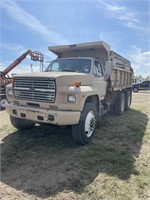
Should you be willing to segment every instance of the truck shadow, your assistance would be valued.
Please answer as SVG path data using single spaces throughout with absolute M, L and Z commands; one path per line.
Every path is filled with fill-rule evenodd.
M 48 126 L 39 126 L 27 131 L 17 131 L 10 134 L 2 140 L 2 144 L 1 148 L 2 154 L 2 168 L 1 181 L 6 184 L 18 190 L 21 190 L 29 194 L 44 198 L 58 193 L 64 190 L 71 190 L 80 193 L 83 191 L 86 186 L 93 182 L 96 177 L 101 173 L 105 173 L 108 175 L 117 177 L 122 180 L 126 180 L 133 174 L 138 176 L 138 171 L 136 171 L 134 165 L 135 159 L 139 154 L 141 148 L 143 136 L 145 131 L 148 120 L 147 116 L 142 112 L 131 109 L 127 112 L 126 111 L 122 117 L 108 117 L 99 122 L 97 132 L 91 144 L 85 146 L 81 146 L 74 143 L 71 136 L 71 131 L 68 129 L 63 129 L 51 128 Z

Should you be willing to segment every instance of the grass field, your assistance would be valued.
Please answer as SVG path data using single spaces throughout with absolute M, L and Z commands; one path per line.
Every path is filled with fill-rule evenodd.
M 58 129 L 54 128 L 50 130 L 49 126 L 37 126 L 30 130 L 21 132 L 12 127 L 9 121 L 9 117 L 5 111 L 0 111 L 0 125 L 1 147 L 1 183 L 0 188 L 1 192 L 0 196 L 1 200 L 88 200 L 150 200 L 150 113 L 150 93 L 141 92 L 139 93 L 134 93 L 131 109 L 120 117 L 110 116 L 99 121 L 97 129 L 97 133 L 94 137 L 92 143 L 84 146 L 80 146 L 74 143 L 69 129 Z

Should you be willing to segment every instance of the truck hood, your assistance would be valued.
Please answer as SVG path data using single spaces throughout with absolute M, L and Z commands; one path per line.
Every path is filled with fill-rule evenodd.
M 29 78 L 33 77 L 44 78 L 42 77 L 49 78 L 55 78 L 56 82 L 57 85 L 64 86 L 68 86 L 73 85 L 73 82 L 76 81 L 80 81 L 81 83 L 81 85 L 92 85 L 93 81 L 93 76 L 90 74 L 81 73 L 73 72 L 41 72 L 39 73 L 27 73 L 15 75 L 14 77 L 25 77 Z

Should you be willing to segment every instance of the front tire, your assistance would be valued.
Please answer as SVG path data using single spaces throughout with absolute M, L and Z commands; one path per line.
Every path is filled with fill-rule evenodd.
M 97 114 L 97 112 L 95 106 L 91 103 L 86 103 L 82 112 L 81 115 L 79 123 L 77 125 L 73 125 L 72 128 L 72 134 L 74 141 L 81 144 L 85 144 L 89 143 L 92 139 L 94 134 L 95 134 L 96 130 Z
M 10 116 L 10 120 L 13 126 L 18 129 L 20 130 L 24 130 L 33 128 L 35 124 L 34 122 L 24 119 L 17 118 L 12 116 Z

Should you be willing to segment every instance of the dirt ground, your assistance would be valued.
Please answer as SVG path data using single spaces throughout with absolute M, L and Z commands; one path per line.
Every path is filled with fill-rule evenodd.
M 146 161 L 150 156 L 149 146 L 150 142 L 149 132 L 150 128 L 149 120 L 150 112 L 150 104 L 146 104 L 150 101 L 150 93 L 141 92 L 133 95 L 133 102 L 130 110 L 126 112 L 120 118 L 111 116 L 107 117 L 98 125 L 97 132 L 91 144 L 83 146 L 76 145 L 72 139 L 70 129 L 63 129 L 51 128 L 48 126 L 37 126 L 30 130 L 21 132 L 15 129 L 9 121 L 9 117 L 5 111 L 0 111 L 0 126 L 1 148 L 1 173 L 0 196 L 0 200 L 39 200 L 43 199 L 48 200 L 90 200 L 107 199 L 111 200 L 116 199 L 140 200 L 145 199 L 150 199 L 150 192 L 147 185 L 149 180 L 145 179 L 150 175 L 148 169 L 150 166 Z M 141 181 L 143 176 L 145 181 Z M 147 172 L 146 176 L 142 175 Z

